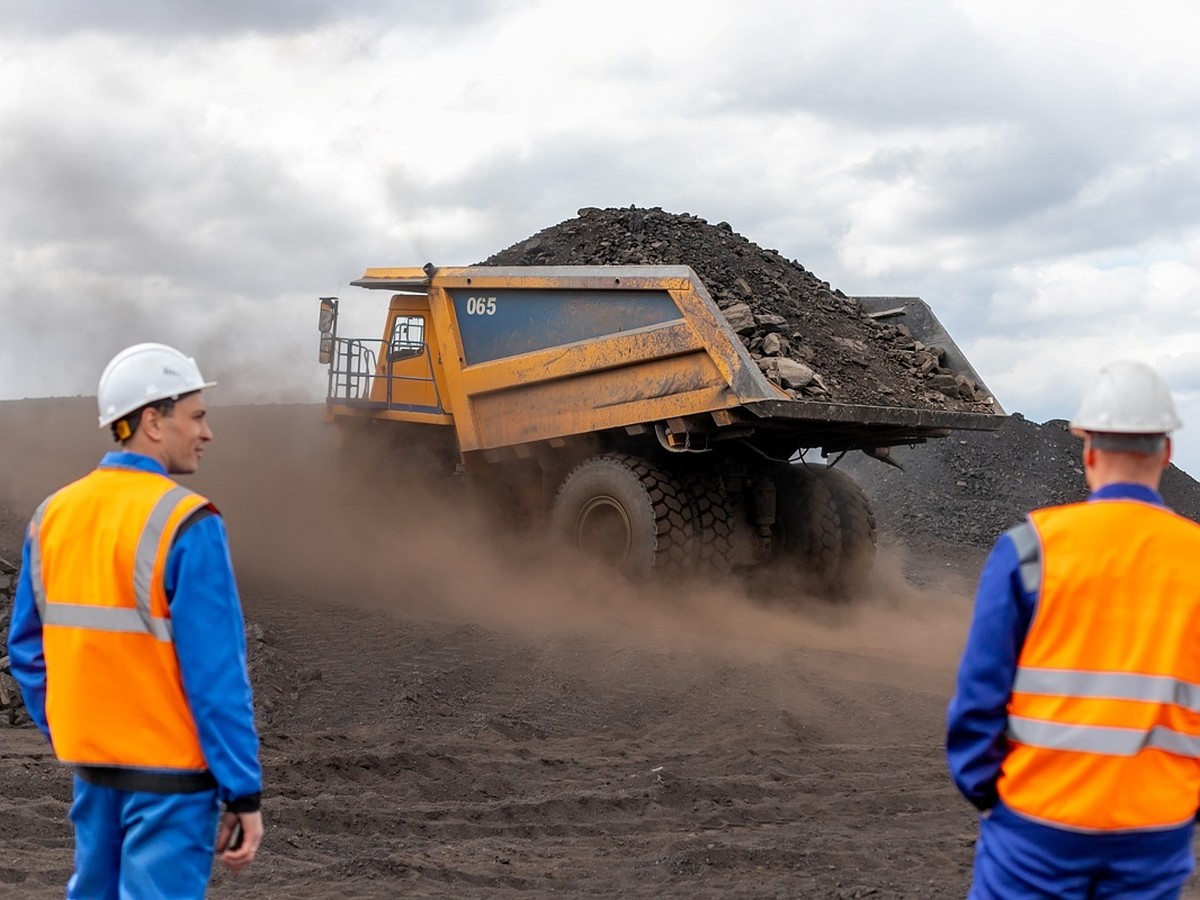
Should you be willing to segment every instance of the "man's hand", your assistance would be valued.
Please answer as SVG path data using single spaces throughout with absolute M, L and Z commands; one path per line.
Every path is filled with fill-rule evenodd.
M 240 813 L 226 812 L 222 813 L 217 831 L 215 849 L 221 862 L 235 876 L 253 861 L 264 834 L 264 829 L 261 811 L 250 813 Z

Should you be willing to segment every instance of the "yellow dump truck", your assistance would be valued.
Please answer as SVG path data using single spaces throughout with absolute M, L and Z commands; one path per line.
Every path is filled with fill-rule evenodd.
M 846 582 L 875 552 L 875 521 L 869 503 L 853 479 L 823 461 L 855 449 L 886 460 L 888 447 L 918 443 L 960 429 L 995 429 L 1001 422 L 995 410 L 959 411 L 803 400 L 767 378 L 691 268 L 682 266 L 371 268 L 353 286 L 393 292 L 381 338 L 351 338 L 338 334 L 338 297 L 320 299 L 320 360 L 328 366 L 326 413 L 344 444 L 376 441 L 398 454 L 415 454 L 501 497 L 513 511 L 548 522 L 582 550 L 601 555 L 634 576 L 658 570 L 705 573 L 778 562 L 797 566 L 828 586 Z M 885 298 L 875 313 L 937 325 L 926 307 Z M 959 353 L 943 332 L 942 345 Z

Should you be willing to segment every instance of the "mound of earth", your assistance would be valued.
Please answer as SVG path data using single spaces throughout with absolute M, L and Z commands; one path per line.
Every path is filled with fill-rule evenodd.
M 1006 417 L 999 429 L 989 432 L 964 432 L 916 446 L 892 448 L 891 456 L 903 469 L 890 467 L 860 454 L 849 454 L 840 462 L 860 483 L 873 502 L 880 529 L 898 535 L 923 535 L 950 542 L 982 547 L 990 546 L 1001 533 L 1022 521 L 1027 512 L 1038 507 L 1084 500 L 1088 493 L 1081 462 L 1082 441 L 1069 432 L 1066 421 L 1055 419 L 1038 425 L 1017 414 Z M 1160 489 L 1167 504 L 1179 514 L 1200 522 L 1200 483 L 1172 464 L 1164 473 Z
M 816 399 L 861 405 L 991 412 L 992 398 L 966 376 L 945 366 L 945 349 L 916 342 L 904 326 L 885 324 L 869 315 L 860 303 L 772 249 L 764 249 L 735 232 L 726 221 L 713 225 L 694 215 L 631 207 L 623 209 L 583 208 L 577 217 L 551 226 L 487 258 L 480 265 L 499 266 L 566 265 L 690 265 L 765 374 L 797 399 Z

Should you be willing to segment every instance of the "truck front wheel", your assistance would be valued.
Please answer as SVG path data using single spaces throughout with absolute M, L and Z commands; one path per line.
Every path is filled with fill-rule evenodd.
M 686 491 L 673 477 L 647 461 L 631 455 L 612 453 L 589 458 L 574 468 L 563 481 L 553 504 L 552 522 L 574 547 L 600 557 L 634 578 L 645 578 L 655 571 L 684 571 L 692 558 L 694 539 L 693 514 Z

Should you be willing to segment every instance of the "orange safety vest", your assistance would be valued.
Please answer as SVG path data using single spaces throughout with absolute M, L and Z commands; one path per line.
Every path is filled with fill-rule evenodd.
M 1149 830 L 1176 827 L 1193 819 L 1200 804 L 1200 554 L 1200 526 L 1161 507 L 1133 500 L 1101 500 L 1034 511 L 1029 517 L 1041 550 L 1041 586 L 1035 614 L 1020 655 L 1008 711 L 1008 750 L 997 785 L 1000 798 L 1012 810 L 1054 826 L 1083 831 Z M 1028 578 L 1027 565 L 1037 554 L 1024 555 L 1022 577 Z
M 53 494 L 38 508 L 30 527 L 30 563 L 35 602 L 41 619 L 47 680 L 46 714 L 55 751 L 60 760 L 75 764 L 192 771 L 206 770 L 196 726 L 182 686 L 164 580 L 167 557 L 180 524 L 209 501 L 158 473 L 104 466 Z

